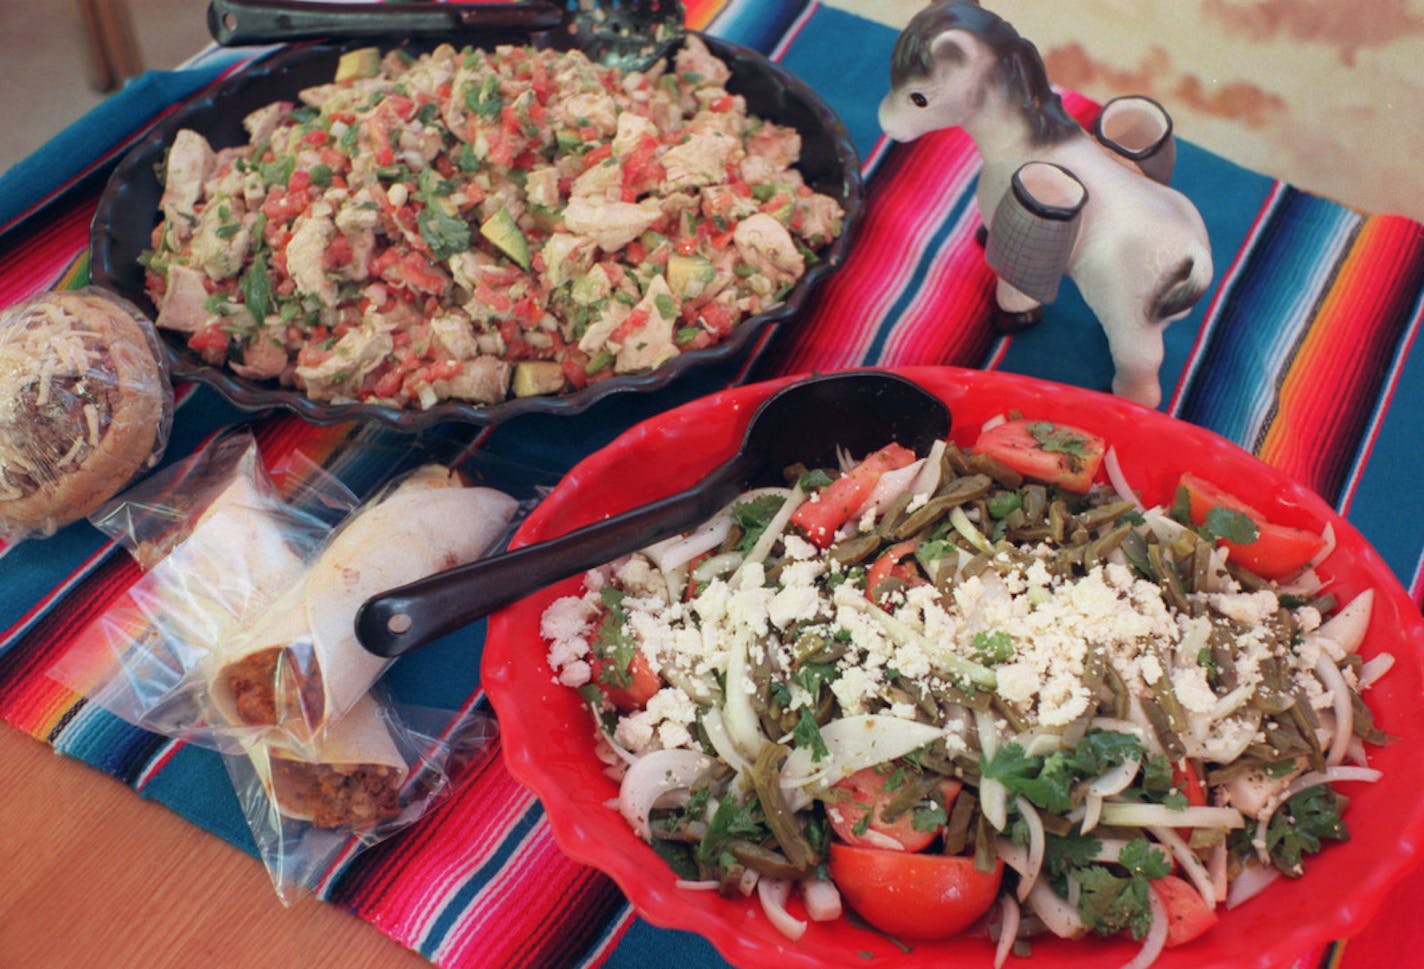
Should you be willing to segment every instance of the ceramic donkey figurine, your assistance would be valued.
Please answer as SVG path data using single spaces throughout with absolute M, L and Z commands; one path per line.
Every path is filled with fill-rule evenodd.
M 1000 17 L 969 2 L 939 2 L 918 13 L 897 40 L 892 56 L 891 89 L 879 108 L 879 123 L 890 137 L 904 142 L 940 128 L 960 126 L 974 141 L 984 161 L 976 198 L 989 227 L 985 258 L 998 277 L 996 299 L 1004 318 L 1033 321 L 1055 297 L 1062 274 L 1070 275 L 1105 330 L 1115 369 L 1113 392 L 1153 407 L 1161 401 L 1159 378 L 1165 324 L 1186 314 L 1208 288 L 1213 271 L 1205 226 L 1192 203 L 1164 183 L 1172 165 L 1171 126 L 1160 106 L 1146 98 L 1124 98 L 1108 103 L 1091 136 L 1069 115 L 1051 88 L 1037 50 Z

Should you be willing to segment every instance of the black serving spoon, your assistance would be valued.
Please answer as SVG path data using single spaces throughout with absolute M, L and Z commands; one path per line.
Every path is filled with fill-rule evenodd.
M 354 39 L 405 36 L 451 35 L 473 29 L 514 29 L 532 33 L 560 28 L 568 33 L 576 45 L 592 60 L 628 71 L 645 69 L 674 48 L 684 36 L 685 9 L 679 0 L 521 0 L 517 2 L 442 3 L 414 2 L 377 4 L 309 2 L 302 0 L 210 0 L 207 15 L 209 31 L 216 42 L 225 46 L 242 46 L 313 39 Z
M 705 521 L 755 482 L 777 478 L 784 467 L 800 462 L 810 467 L 833 465 L 838 447 L 859 458 L 893 440 L 920 452 L 949 433 L 951 418 L 947 405 L 908 379 L 882 372 L 853 371 L 804 379 L 773 394 L 754 412 L 738 452 L 689 489 L 555 538 L 461 566 L 372 597 L 357 611 L 356 634 L 365 649 L 379 656 L 396 657 L 430 642 L 541 588 L 687 530 Z

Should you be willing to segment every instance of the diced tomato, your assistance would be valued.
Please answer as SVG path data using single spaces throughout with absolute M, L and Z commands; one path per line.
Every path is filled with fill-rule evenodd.
M 1231 550 L 1231 558 L 1262 577 L 1269 579 L 1282 579 L 1296 573 L 1314 559 L 1325 547 L 1325 540 L 1317 533 L 1269 522 L 1261 512 L 1233 495 L 1187 471 L 1182 476 L 1178 485 L 1187 491 L 1190 518 L 1198 525 L 1204 523 L 1209 512 L 1218 507 L 1238 512 L 1251 520 L 1259 533 L 1257 539 L 1249 543 L 1238 543 L 1220 538 L 1221 543 Z
M 960 933 L 980 918 L 996 898 L 1004 867 L 999 860 L 991 873 L 977 871 L 972 857 L 904 852 L 832 843 L 829 854 L 830 875 L 848 904 L 872 926 L 902 941 L 944 939 Z
M 630 335 L 639 330 L 647 324 L 649 317 L 647 310 L 640 308 L 636 308 L 613 330 L 608 340 L 620 344 L 626 340 Z
M 388 370 L 372 384 L 371 392 L 373 396 L 384 398 L 390 398 L 394 396 L 400 387 L 405 375 L 404 371 L 393 368 Z
M 310 201 L 309 193 L 305 190 L 284 193 L 274 186 L 269 193 L 261 208 L 269 221 L 269 228 L 284 226 L 309 207 Z
M 587 170 L 607 159 L 612 157 L 612 148 L 611 144 L 603 144 L 586 153 L 583 158 L 583 169 Z
M 666 176 L 662 165 L 656 162 L 654 156 L 659 144 L 657 139 L 650 135 L 644 135 L 634 148 L 623 160 L 622 183 L 622 197 L 624 201 L 634 202 L 640 194 L 656 186 Z
M 342 234 L 336 234 L 328 245 L 324 254 L 324 264 L 326 268 L 333 269 L 340 268 L 350 264 L 354 254 L 353 248 L 349 238 Z
M 326 131 L 319 129 L 314 129 L 303 136 L 303 142 L 309 145 L 318 147 L 324 145 L 330 136 Z
M 543 315 L 543 309 L 539 305 L 532 294 L 527 294 L 514 304 L 513 311 L 516 316 L 531 323 L 537 323 Z
M 582 351 L 575 349 L 569 349 L 560 361 L 562 371 L 565 379 L 572 388 L 576 390 L 581 389 L 588 384 L 588 376 L 586 370 L 588 355 Z
M 697 249 L 698 240 L 694 237 L 684 237 L 676 241 L 675 248 L 680 255 L 691 255 L 695 253 Z
M 883 812 L 895 795 L 894 791 L 885 789 L 890 776 L 871 768 L 863 768 L 832 786 L 835 795 L 826 799 L 827 816 L 836 835 L 848 845 L 890 848 L 883 840 L 888 838 L 899 844 L 904 851 L 916 852 L 928 847 L 938 835 L 938 830 L 919 830 L 914 825 L 914 811 L 907 811 L 890 823 L 883 819 Z M 946 809 L 952 804 L 962 786 L 958 781 L 946 780 L 942 788 Z M 871 816 L 868 823 L 863 820 L 868 812 Z
M 907 466 L 915 460 L 914 453 L 897 443 L 891 443 L 873 453 L 810 499 L 800 505 L 792 515 L 790 521 L 805 533 L 811 542 L 823 549 L 829 547 L 838 528 L 860 509 L 872 492 L 877 482 L 886 472 Z
M 981 433 L 973 449 L 989 455 L 1028 478 L 1056 485 L 1068 491 L 1081 494 L 1089 490 L 1095 478 L 1107 444 L 1101 437 L 1071 426 L 1047 421 L 1022 419 L 1006 421 Z
M 473 296 L 479 301 L 500 313 L 506 313 L 510 311 L 512 305 L 508 296 L 492 289 L 483 283 L 478 283 L 473 292 Z
M 201 352 L 212 351 L 221 351 L 225 352 L 228 346 L 229 334 L 221 328 L 220 323 L 213 323 L 194 333 L 188 340 L 188 346 Z
M 1211 929 L 1220 918 L 1189 882 L 1171 874 L 1151 882 L 1150 886 L 1166 908 L 1168 925 L 1166 946 L 1173 947 L 1192 941 Z
M 443 292 L 446 282 L 445 277 L 433 269 L 427 259 L 419 253 L 412 252 L 406 254 L 396 267 L 396 271 L 401 280 L 413 288 L 423 292 L 438 293 Z
M 354 113 L 347 111 L 336 111 L 331 113 L 331 118 L 333 122 L 340 122 L 349 125 L 355 123 L 356 117 Z
M 866 578 L 866 596 L 876 602 L 875 588 L 887 578 L 896 578 L 910 586 L 926 584 L 926 580 L 913 562 L 904 562 L 905 557 L 912 556 L 917 546 L 916 541 L 910 540 L 894 545 L 879 556 L 868 571 Z
M 729 95 L 723 95 L 711 100 L 708 105 L 709 109 L 715 112 L 723 112 L 730 111 L 733 106 L 733 98 Z
M 1172 764 L 1172 775 L 1174 786 L 1184 795 L 1191 806 L 1204 806 L 1207 802 L 1204 788 L 1200 780 L 1195 767 L 1189 759 L 1183 758 Z
M 625 687 L 615 687 L 603 681 L 601 674 L 609 663 L 595 656 L 589 658 L 593 674 L 593 681 L 615 707 L 624 712 L 642 709 L 651 697 L 661 689 L 661 682 L 641 652 L 635 652 L 629 664 L 629 685 Z
M 640 265 L 645 261 L 647 254 L 646 249 L 641 242 L 635 239 L 627 244 L 624 249 L 624 253 L 625 257 L 630 264 L 636 266 Z
M 732 330 L 734 321 L 731 310 L 724 303 L 714 302 L 705 305 L 698 310 L 697 315 L 707 327 L 713 336 L 719 339 L 726 337 Z
M 381 103 L 383 107 L 387 108 L 392 112 L 403 122 L 409 121 L 414 115 L 417 109 L 415 103 L 410 97 L 392 94 L 386 97 Z

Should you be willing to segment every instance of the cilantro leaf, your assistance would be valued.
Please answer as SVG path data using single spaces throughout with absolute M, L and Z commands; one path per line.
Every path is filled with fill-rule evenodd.
M 1046 758 L 1026 755 L 1022 746 L 1015 742 L 1001 746 L 992 758 L 980 758 L 981 777 L 999 780 L 1012 793 L 1021 794 L 1038 807 L 1056 814 L 1066 813 L 1072 806 L 1070 791 L 1073 779 L 1067 755 L 1060 751 Z
M 927 799 L 915 805 L 912 820 L 912 826 L 916 831 L 925 832 L 937 832 L 948 822 L 948 816 L 943 804 L 933 799 Z
M 1079 913 L 1085 925 L 1100 936 L 1112 936 L 1128 928 L 1135 939 L 1142 939 L 1150 929 L 1151 919 L 1148 882 L 1142 878 L 1133 876 L 1123 877 L 1114 874 L 1104 866 L 1094 865 L 1078 870 L 1077 875 L 1080 884 Z
M 804 473 L 799 477 L 798 486 L 807 493 L 823 489 L 833 481 L 830 475 L 823 469 L 818 468 Z
M 1045 833 L 1045 845 L 1044 864 L 1050 875 L 1056 878 L 1065 875 L 1071 870 L 1086 867 L 1092 863 L 1094 857 L 1101 848 L 1101 842 L 1092 836 L 1072 833 L 1061 836 Z
M 1285 802 L 1272 817 L 1267 833 L 1266 842 L 1273 862 L 1286 875 L 1299 875 L 1304 855 L 1319 853 L 1324 840 L 1348 841 L 1349 831 L 1339 815 L 1344 805 L 1339 795 L 1325 784 L 1301 791 Z
M 636 640 L 627 626 L 628 616 L 621 604 L 626 594 L 611 587 L 604 587 L 600 592 L 600 598 L 607 612 L 601 620 L 591 643 L 592 653 L 605 664 L 598 674 L 598 679 L 610 687 L 622 689 L 631 685 L 632 680 L 630 667 L 638 648 Z
M 1076 471 L 1081 467 L 1081 461 L 1089 455 L 1088 440 L 1080 434 L 1047 421 L 1034 421 L 1029 424 L 1027 429 L 1042 451 L 1064 454 L 1067 458 L 1070 468 Z
M 989 513 L 993 519 L 1000 520 L 1006 518 L 1015 511 L 1021 509 L 1023 505 L 1023 499 L 1021 493 L 1017 491 L 999 491 L 989 498 L 987 505 Z
M 733 522 L 744 531 L 737 549 L 744 553 L 750 551 L 759 539 L 784 502 L 784 498 L 778 495 L 770 494 L 734 505 L 731 511 Z
M 439 260 L 446 260 L 455 255 L 470 250 L 471 236 L 469 224 L 463 219 L 446 214 L 439 205 L 427 204 L 417 216 L 417 227 L 422 237 L 430 247 L 432 255 Z
M 1238 544 L 1248 544 L 1257 540 L 1259 531 L 1255 523 L 1245 514 L 1236 510 L 1216 505 L 1207 512 L 1201 529 L 1209 539 L 1223 539 Z
M 977 652 L 984 663 L 991 665 L 1005 662 L 1014 655 L 1015 651 L 1013 640 L 1009 634 L 1003 631 L 981 631 L 972 638 L 971 646 Z
M 243 301 L 254 321 L 260 326 L 271 311 L 272 293 L 271 277 L 267 265 L 266 250 L 259 250 L 239 280 L 239 288 L 243 296 Z
M 500 95 L 499 78 L 491 73 L 485 77 L 479 89 L 471 89 L 466 92 L 465 100 L 467 108 L 488 122 L 499 117 L 503 108 L 503 101 Z
M 1132 874 L 1152 880 L 1160 879 L 1170 873 L 1172 865 L 1165 852 L 1160 848 L 1150 843 L 1145 839 L 1139 838 L 1128 842 L 1120 851 L 1119 862 Z
M 1140 742 L 1134 735 L 1120 732 L 1100 730 L 1089 730 L 1079 742 L 1073 752 L 1071 762 L 1074 771 L 1084 777 L 1094 777 L 1129 760 L 1142 761 L 1145 755 Z
M 792 741 L 794 746 L 811 750 L 812 763 L 818 763 L 829 755 L 828 749 L 823 739 L 814 716 L 809 708 L 803 707 L 800 712 L 800 716 L 796 725 L 792 732 Z

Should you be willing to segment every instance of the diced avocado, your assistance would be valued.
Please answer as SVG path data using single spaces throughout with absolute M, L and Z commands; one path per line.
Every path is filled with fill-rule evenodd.
M 381 55 L 378 47 L 366 47 L 343 53 L 338 62 L 335 79 L 338 83 L 350 80 L 376 77 L 380 73 Z
M 678 298 L 683 300 L 697 297 L 715 278 L 716 274 L 715 269 L 707 258 L 699 255 L 683 255 L 675 253 L 669 256 L 667 267 L 667 278 L 669 287 Z
M 611 281 L 601 266 L 594 266 L 586 273 L 573 280 L 570 289 L 570 298 L 579 306 L 589 306 L 608 296 L 611 290 Z
M 513 376 L 512 387 L 513 394 L 517 397 L 525 397 L 560 392 L 564 385 L 564 377 L 561 364 L 556 361 L 534 360 L 527 360 L 516 363 Z
M 480 226 L 481 234 L 523 269 L 527 271 L 531 264 L 528 244 L 523 234 L 506 209 L 500 209 Z

